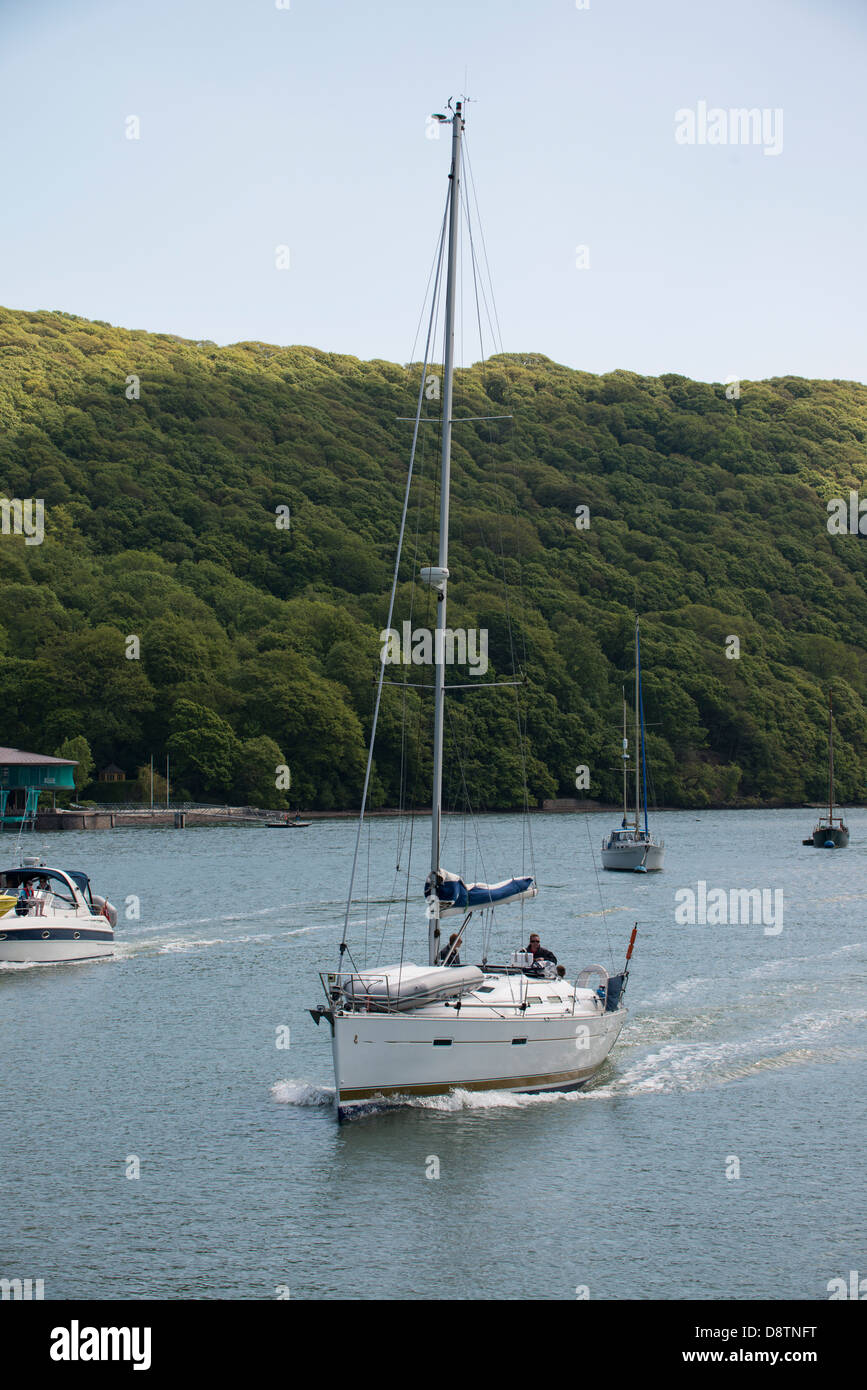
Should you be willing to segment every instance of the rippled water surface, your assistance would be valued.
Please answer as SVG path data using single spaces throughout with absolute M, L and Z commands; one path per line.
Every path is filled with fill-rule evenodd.
M 666 839 L 666 869 L 657 875 L 595 873 L 593 858 L 610 817 L 535 816 L 531 822 L 540 897 L 525 909 L 502 910 L 495 939 L 503 950 L 516 946 L 532 924 L 572 972 L 590 963 L 620 964 L 634 921 L 640 931 L 627 995 L 631 1015 L 614 1054 L 586 1092 L 537 1097 L 454 1093 L 335 1124 L 328 1026 L 315 1027 L 306 1011 L 323 999 L 317 971 L 336 968 L 354 831 L 351 822 L 314 822 L 308 830 L 229 829 L 134 830 L 28 837 L 49 863 L 85 870 L 122 912 L 114 959 L 59 967 L 1 966 L 0 1276 L 44 1279 L 46 1298 L 274 1298 L 282 1285 L 295 1298 L 573 1299 L 583 1285 L 592 1298 L 827 1298 L 827 1281 L 867 1267 L 864 1212 L 867 812 L 850 813 L 851 847 L 841 852 L 803 848 L 813 812 L 660 813 L 654 826 Z M 426 959 L 426 927 L 420 903 L 429 821 L 416 821 L 413 869 L 395 820 L 375 820 L 361 857 L 360 890 L 371 906 L 353 906 L 349 938 L 357 957 L 396 959 L 405 926 L 409 959 Z M 711 888 L 783 889 L 784 925 L 678 925 L 674 894 L 701 881 Z M 466 871 L 492 882 L 524 867 L 519 817 L 482 818 Z M 453 822 L 443 861 L 460 868 L 466 842 Z M 138 921 L 122 911 L 130 895 L 141 900 Z M 0 857 L 11 864 L 15 837 L 5 835 Z

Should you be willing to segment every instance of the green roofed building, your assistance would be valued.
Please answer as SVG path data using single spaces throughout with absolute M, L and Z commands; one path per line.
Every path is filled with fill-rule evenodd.
M 57 758 L 0 746 L 0 826 L 18 825 L 35 817 L 39 792 L 74 789 L 74 768 L 78 765 L 75 760 Z

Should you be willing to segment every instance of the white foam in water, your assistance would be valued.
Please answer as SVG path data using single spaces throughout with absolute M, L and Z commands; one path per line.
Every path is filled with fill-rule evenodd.
M 443 1096 L 425 1097 L 403 1096 L 374 1100 L 349 1112 L 360 1115 L 405 1108 L 450 1112 L 497 1109 L 520 1109 L 529 1106 L 567 1100 L 573 1101 L 583 1094 L 591 1094 L 574 1091 L 531 1094 L 502 1091 L 487 1091 L 481 1092 L 456 1089 Z M 270 1091 L 272 1098 L 278 1103 L 304 1107 L 334 1106 L 335 1088 L 294 1080 L 283 1080 L 272 1085 Z M 601 1090 L 593 1094 L 603 1094 Z
M 841 1009 L 825 1015 L 803 1015 L 768 1034 L 716 1042 L 672 1042 L 637 1062 L 613 1082 L 609 1093 L 635 1095 L 645 1092 L 665 1093 L 698 1090 L 745 1078 L 757 1071 L 791 1065 L 832 1060 L 838 1050 L 825 1045 L 815 1046 L 823 1034 L 845 1025 L 858 1024 L 867 1014 L 863 1011 Z
M 169 937 L 164 939 L 149 935 L 140 937 L 132 936 L 114 940 L 115 958 L 128 959 L 140 954 L 163 954 L 184 953 L 195 950 L 225 945 L 232 946 L 263 943 L 274 939 L 275 932 L 266 932 L 253 935 L 246 934 L 227 938 Z
M 745 978 L 754 979 L 760 979 L 765 975 L 773 973 L 779 973 L 791 966 L 809 964 L 813 962 L 823 962 L 838 956 L 864 950 L 864 942 L 856 942 L 839 947 L 832 951 L 810 955 L 778 958 L 748 972 Z
M 301 1106 L 317 1106 L 334 1105 L 335 1097 L 335 1088 L 314 1085 L 306 1082 L 287 1079 L 273 1084 L 269 1091 L 277 1103 Z
M 337 931 L 342 929 L 339 925 L 331 924 L 317 926 L 311 926 L 289 929 L 282 934 L 290 937 L 311 932 L 326 931 Z
M 556 1091 L 532 1094 L 503 1091 L 471 1091 L 456 1089 L 444 1096 L 430 1097 L 409 1097 L 406 1102 L 410 1107 L 449 1112 L 505 1108 L 520 1109 L 530 1106 L 578 1099 L 581 1095 L 580 1091 L 560 1092 Z
M 190 950 L 224 944 L 222 939 L 195 939 L 181 938 L 176 940 L 159 943 L 155 943 L 160 953 L 184 952 Z
M 714 983 L 711 979 L 704 977 L 691 977 L 684 980 L 675 982 L 651 996 L 647 996 L 638 1002 L 636 1008 L 642 1008 L 649 1004 L 667 1003 L 691 993 L 696 989 Z
M 108 963 L 112 960 L 112 956 L 104 956 L 65 961 L 0 962 L 0 972 L 7 972 L 55 969 L 61 967 L 65 970 L 70 966 L 97 965 Z
M 406 1108 L 448 1112 L 518 1109 L 547 1104 L 690 1092 L 744 1080 L 760 1072 L 798 1065 L 820 1064 L 861 1054 L 861 1050 L 826 1043 L 821 1036 L 842 1026 L 861 1025 L 867 1018 L 866 1010 L 841 1009 L 829 1014 L 802 1015 L 768 1034 L 718 1041 L 674 1041 L 666 1044 L 617 1073 L 617 1054 L 613 1058 L 615 1073 L 603 1086 L 592 1081 L 583 1089 L 564 1092 L 553 1091 L 531 1094 L 502 1091 L 471 1091 L 456 1089 L 443 1096 L 425 1097 L 404 1096 L 374 1101 L 356 1113 L 373 1113 L 387 1109 Z M 276 1102 L 301 1106 L 334 1105 L 334 1089 L 288 1079 L 270 1087 Z M 647 1045 L 637 1038 L 635 1046 Z

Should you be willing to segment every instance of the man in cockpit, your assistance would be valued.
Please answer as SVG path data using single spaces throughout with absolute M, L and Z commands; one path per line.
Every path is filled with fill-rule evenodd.
M 557 961 L 556 956 L 546 948 L 542 947 L 540 943 L 540 937 L 536 934 L 531 934 L 529 940 L 527 951 L 533 955 L 534 959 L 533 963 L 541 965 L 546 961 L 550 962 L 556 967 Z

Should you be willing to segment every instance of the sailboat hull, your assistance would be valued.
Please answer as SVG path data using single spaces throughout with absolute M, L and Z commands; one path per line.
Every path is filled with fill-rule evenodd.
M 524 1016 L 481 1018 L 459 1017 L 454 1010 L 406 1014 L 350 1014 L 334 1018 L 333 1048 L 338 1112 L 383 1098 L 445 1095 L 452 1090 L 529 1092 L 570 1090 L 584 1085 L 608 1057 L 626 1020 L 626 1008 L 589 1016 L 563 1014 L 559 1018 L 533 1019 Z
M 619 871 L 636 871 L 643 867 L 647 872 L 662 871 L 664 864 L 664 845 L 633 843 L 626 843 L 605 848 L 600 852 L 603 869 Z
M 828 847 L 830 841 L 835 848 L 847 847 L 849 843 L 849 833 L 847 827 L 836 827 L 820 826 L 813 831 L 812 842 L 815 847 Z

